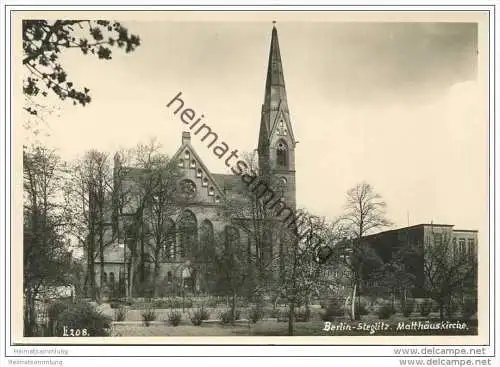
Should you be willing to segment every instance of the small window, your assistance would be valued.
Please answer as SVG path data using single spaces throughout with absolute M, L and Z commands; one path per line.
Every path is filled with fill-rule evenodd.
M 220 196 L 216 196 L 215 199 L 215 203 L 220 203 Z
M 115 281 L 115 277 L 113 272 L 110 272 L 109 276 L 109 280 L 111 284 L 112 282 L 112 285 Z
M 184 162 L 181 158 L 178 163 L 178 167 L 182 167 L 180 168 L 184 167 Z
M 442 233 L 434 233 L 434 244 L 438 246 L 441 245 L 442 245 Z
M 106 283 L 107 281 L 107 274 L 105 271 L 103 274 L 103 283 Z
M 208 191 L 208 195 L 211 196 L 213 196 L 215 193 L 215 191 L 213 187 L 210 187 Z
M 462 255 L 466 253 L 466 249 L 465 240 L 464 238 L 460 238 L 459 241 L 459 253 Z
M 196 177 L 199 178 L 203 177 L 202 176 L 202 170 L 200 169 L 198 169 L 196 173 Z
M 205 176 L 205 178 L 203 178 L 202 182 L 202 186 L 205 187 L 209 186 L 208 185 L 208 180 Z
M 184 158 L 186 159 L 190 159 L 190 152 L 189 151 L 185 151 Z
M 196 161 L 195 160 L 191 160 L 190 167 L 191 168 L 196 168 Z
M 472 253 L 474 250 L 474 239 L 468 239 L 468 247 L 467 245 L 468 249 L 467 248 L 468 252 Z

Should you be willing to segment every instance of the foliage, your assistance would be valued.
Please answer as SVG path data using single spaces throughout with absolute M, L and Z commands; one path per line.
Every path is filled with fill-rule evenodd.
M 227 309 L 220 312 L 219 313 L 219 318 L 222 324 L 228 324 L 240 319 L 240 312 L 239 310 L 235 310 L 235 315 L 233 320 L 233 314 L 231 309 Z
M 410 299 L 407 299 L 401 302 L 401 310 L 402 314 L 406 317 L 409 317 L 414 310 L 416 305 L 414 300 Z
M 178 326 L 180 323 L 182 319 L 182 315 L 181 312 L 177 311 L 170 311 L 168 315 L 168 322 L 173 326 Z
M 459 307 L 459 306 L 457 302 L 458 301 L 451 299 L 445 307 L 446 313 L 446 315 L 448 318 L 452 318 L 454 314 L 458 311 Z
M 361 301 L 358 303 L 357 301 L 355 306 L 356 310 L 356 313 L 360 315 L 368 315 L 369 313 L 369 311 L 365 302 Z
M 128 29 L 118 22 L 103 20 L 92 21 L 88 20 L 69 20 L 23 20 L 22 26 L 23 38 L 23 64 L 27 72 L 27 76 L 24 81 L 23 91 L 29 100 L 37 96 L 47 97 L 49 93 L 54 93 L 59 99 L 64 100 L 68 99 L 72 100 L 74 105 L 79 104 L 83 106 L 90 103 L 91 99 L 88 88 L 84 86 L 83 90 L 75 87 L 73 82 L 69 78 L 66 70 L 61 63 L 60 57 L 63 50 L 78 49 L 85 55 L 95 55 L 98 59 L 111 60 L 113 47 L 124 49 L 127 53 L 135 50 L 140 43 L 139 37 L 129 33 Z M 33 104 L 24 107 L 30 114 L 35 115 L 39 113 L 37 105 Z
M 68 309 L 70 307 L 70 303 L 58 300 L 49 305 L 47 309 L 47 316 L 49 320 L 49 322 L 55 322 L 61 313 Z
M 143 322 L 143 323 L 146 327 L 150 325 L 150 322 L 156 320 L 157 316 L 156 314 L 156 310 L 153 308 L 145 308 L 145 309 L 141 311 L 141 315 Z
M 469 319 L 477 313 L 478 307 L 477 303 L 477 299 L 466 299 L 463 305 L 462 313 L 464 318 L 468 320 Z
M 427 317 L 431 313 L 433 305 L 432 301 L 429 299 L 425 299 L 423 303 L 420 304 L 420 312 L 421 316 Z
M 311 312 L 309 308 L 305 307 L 301 307 L 295 311 L 295 320 L 298 322 L 307 322 L 310 320 L 311 316 Z
M 427 292 L 432 299 L 437 302 L 439 309 L 441 321 L 444 317 L 446 306 L 450 304 L 454 295 L 462 291 L 464 284 L 471 284 L 473 289 L 477 289 L 477 258 L 475 254 L 466 252 L 461 250 L 454 245 L 450 234 L 443 234 L 440 241 L 426 242 L 420 251 L 423 252 L 424 264 L 424 278 Z
M 57 316 L 56 335 L 61 336 L 63 335 L 63 327 L 70 329 L 79 329 L 81 330 L 86 329 L 89 336 L 108 336 L 111 325 L 111 318 L 108 317 L 97 311 L 93 306 L 86 302 L 80 302 L 76 303 L 70 303 L 66 309 Z
M 114 320 L 117 321 L 125 321 L 127 313 L 127 308 L 126 308 L 122 306 L 121 307 L 114 309 Z
M 200 326 L 202 322 L 202 321 L 210 319 L 209 318 L 209 314 L 207 310 L 202 306 L 201 308 L 195 310 L 191 313 L 190 314 L 190 319 L 194 326 Z
M 394 313 L 394 311 L 392 305 L 388 303 L 383 303 L 385 304 L 380 305 L 377 311 L 377 316 L 378 314 L 379 319 L 387 319 L 391 317 Z
M 329 300 L 326 309 L 321 315 L 322 320 L 325 321 L 334 321 L 335 318 L 338 317 L 344 316 L 345 312 L 344 306 L 340 301 L 340 300 L 334 297 Z
M 249 311 L 249 318 L 252 323 L 256 323 L 261 320 L 264 316 L 264 313 L 261 307 L 259 307 L 253 306 Z
M 23 147 L 23 183 L 24 195 L 23 218 L 23 266 L 24 304 L 24 336 L 32 336 L 36 326 L 36 320 L 35 299 L 41 299 L 44 292 L 59 286 L 70 285 L 75 279 L 72 269 L 72 256 L 64 236 L 67 213 L 63 204 L 58 197 L 61 188 L 64 175 L 64 166 L 59 158 L 53 151 L 40 147 Z

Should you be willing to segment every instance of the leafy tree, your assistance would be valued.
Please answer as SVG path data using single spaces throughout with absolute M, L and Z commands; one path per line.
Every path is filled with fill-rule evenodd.
M 74 105 L 80 104 L 84 106 L 91 102 L 89 87 L 77 88 L 69 77 L 60 60 L 60 55 L 64 50 L 73 49 L 78 49 L 85 55 L 94 55 L 101 60 L 110 60 L 112 56 L 112 48 L 122 49 L 127 53 L 135 50 L 141 44 L 138 35 L 129 34 L 128 29 L 118 22 L 105 20 L 55 20 L 54 21 L 42 20 L 23 20 L 22 26 L 23 42 L 23 64 L 27 73 L 24 82 L 23 91 L 27 99 L 27 104 L 24 109 L 32 115 L 38 115 L 40 106 L 32 98 L 40 95 L 46 97 L 51 93 L 55 94 L 61 100 L 71 99 Z

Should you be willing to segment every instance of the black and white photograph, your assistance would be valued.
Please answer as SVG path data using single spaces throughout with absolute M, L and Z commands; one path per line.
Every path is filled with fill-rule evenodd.
M 287 337 L 271 343 L 306 344 L 377 343 L 384 337 L 393 337 L 391 344 L 407 344 L 409 339 L 450 344 L 489 340 L 489 295 L 490 201 L 488 89 L 488 12 L 287 12 L 283 11 L 103 12 L 19 12 L 11 19 L 13 44 L 12 163 L 11 315 L 14 339 L 29 344 L 33 342 L 95 344 L 95 339 L 119 345 L 132 337 L 137 345 L 151 341 L 211 344 L 223 336 L 228 344 L 267 344 L 275 337 Z

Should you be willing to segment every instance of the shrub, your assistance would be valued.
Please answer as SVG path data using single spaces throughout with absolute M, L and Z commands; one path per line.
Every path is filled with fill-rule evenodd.
M 406 317 L 409 317 L 414 310 L 415 308 L 415 304 L 414 300 L 409 299 L 405 299 L 407 300 L 402 301 L 401 306 L 401 310 L 402 314 Z
M 55 329 L 59 315 L 63 312 L 69 307 L 69 303 L 68 302 L 60 301 L 55 301 L 48 306 L 47 311 L 48 323 L 47 327 L 48 331 L 48 336 L 58 336 Z
M 117 321 L 123 321 L 126 319 L 127 309 L 124 307 L 121 307 L 114 309 L 114 320 Z
M 310 320 L 311 316 L 311 312 L 309 308 L 299 308 L 295 313 L 295 320 L 298 322 L 307 322 Z
M 249 311 L 249 318 L 252 323 L 255 323 L 263 318 L 264 314 L 262 308 L 258 307 L 252 307 Z
M 459 306 L 457 303 L 457 302 L 452 301 L 448 303 L 445 308 L 447 317 L 450 318 L 458 311 Z
M 67 302 L 61 301 L 55 301 L 48 306 L 47 311 L 47 316 L 49 320 L 49 324 L 55 322 L 61 313 L 67 309 L 71 305 Z
M 143 322 L 144 326 L 148 327 L 152 321 L 156 320 L 156 313 L 155 309 L 151 308 L 148 307 L 141 311 L 141 315 Z
M 280 311 L 281 313 L 280 309 L 276 308 L 275 308 L 271 310 L 270 315 L 271 318 L 279 318 L 280 316 Z
M 462 312 L 462 316 L 466 319 L 468 320 L 469 319 L 477 312 L 477 300 L 473 299 L 469 299 L 467 300 L 466 300 L 463 306 Z
M 325 321 L 333 321 L 334 317 L 339 317 L 344 315 L 344 308 L 340 301 L 336 298 L 332 298 L 327 305 L 326 310 L 321 315 L 322 320 Z
M 394 311 L 391 304 L 385 303 L 387 304 L 383 304 L 378 308 L 377 313 L 379 319 L 387 319 L 391 317 L 393 315 Z
M 191 322 L 196 326 L 200 326 L 202 322 L 202 321 L 207 320 L 209 319 L 209 315 L 206 309 L 202 306 L 202 307 L 196 310 L 192 313 L 190 315 Z
M 423 303 L 420 306 L 420 312 L 421 316 L 428 317 L 431 312 L 433 308 L 433 302 L 429 299 L 425 299 Z
M 219 318 L 222 323 L 225 324 L 231 323 L 237 320 L 239 320 L 240 316 L 240 312 L 239 310 L 235 310 L 234 320 L 232 314 L 232 313 L 230 309 L 229 309 L 225 311 L 221 311 L 219 314 Z
M 289 318 L 289 310 L 280 310 L 278 315 L 277 320 L 279 322 L 287 322 Z
M 168 322 L 173 326 L 178 326 L 180 323 L 182 319 L 182 314 L 178 311 L 171 311 L 168 315 Z
M 363 302 L 359 302 L 361 303 L 356 302 L 355 307 L 356 313 L 360 315 L 368 315 L 369 313 L 368 309 L 365 303 Z
M 218 298 L 212 297 L 213 298 L 209 298 L 206 302 L 207 307 L 216 307 L 221 303 Z
M 63 335 L 63 327 L 76 330 L 77 329 L 82 330 L 86 329 L 87 333 L 87 336 L 108 336 L 111 325 L 111 318 L 104 315 L 88 303 L 84 302 L 77 303 L 72 303 L 68 304 L 65 310 L 61 312 L 57 318 L 56 335 L 61 336 Z

